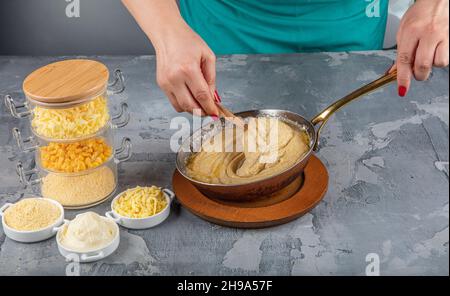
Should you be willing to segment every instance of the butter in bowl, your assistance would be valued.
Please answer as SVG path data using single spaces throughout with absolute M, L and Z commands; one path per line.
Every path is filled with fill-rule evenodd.
M 68 261 L 85 262 L 91 262 L 100 260 L 112 254 L 118 248 L 120 240 L 119 228 L 115 222 L 108 217 L 103 217 L 93 212 L 86 212 L 76 216 L 75 219 L 66 222 L 59 230 L 56 237 L 59 251 Z
M 138 187 L 126 190 L 115 197 L 111 204 L 111 211 L 107 212 L 104 216 L 111 218 L 118 224 L 126 228 L 133 229 L 145 229 L 153 227 L 163 222 L 170 215 L 170 206 L 175 196 L 173 192 L 168 189 L 162 189 L 156 186 L 146 187 Z

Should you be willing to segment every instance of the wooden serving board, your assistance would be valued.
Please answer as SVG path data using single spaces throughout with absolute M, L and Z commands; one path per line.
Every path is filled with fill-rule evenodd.
M 281 192 L 270 197 L 263 202 L 261 200 L 245 202 L 225 202 L 212 199 L 204 195 L 193 185 L 176 170 L 173 175 L 173 188 L 179 202 L 187 209 L 201 218 L 216 224 L 229 227 L 242 228 L 263 228 L 283 224 L 291 221 L 301 216 L 309 211 L 317 205 L 323 198 L 328 188 L 328 172 L 322 162 L 317 157 L 312 156 L 304 171 L 304 175 L 298 178 Z

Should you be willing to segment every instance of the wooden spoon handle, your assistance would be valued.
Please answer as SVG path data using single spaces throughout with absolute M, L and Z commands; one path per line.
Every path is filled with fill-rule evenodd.
M 219 110 L 219 116 L 222 117 L 232 123 L 242 128 L 245 128 L 245 123 L 241 118 L 237 116 L 221 104 L 221 99 L 217 91 L 217 89 L 214 93 L 214 96 L 215 102 Z
M 225 107 L 219 103 L 216 103 L 216 104 L 219 109 L 219 116 L 240 127 L 245 128 L 245 123 L 241 118 L 237 116 Z

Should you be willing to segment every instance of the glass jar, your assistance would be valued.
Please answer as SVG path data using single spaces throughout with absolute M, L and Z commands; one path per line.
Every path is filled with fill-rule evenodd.
M 39 163 L 41 168 L 55 172 L 79 172 L 99 166 L 108 160 L 113 153 L 114 138 L 112 128 L 107 128 L 98 132 L 90 138 L 74 141 L 49 141 L 36 136 L 32 136 L 23 140 L 21 134 L 18 128 L 13 128 L 13 135 L 19 148 L 23 152 L 35 152 L 35 160 Z
M 43 147 L 51 145 L 60 144 L 71 145 L 69 144 L 79 143 L 93 139 L 104 139 L 108 144 L 112 145 L 114 136 L 114 129 L 119 127 L 111 123 L 106 126 L 95 133 L 89 136 L 79 138 L 71 139 L 51 139 L 44 137 L 42 137 L 34 133 L 30 136 L 23 136 L 19 128 L 15 127 L 12 130 L 12 134 L 20 151 L 25 152 L 32 152 L 40 149 L 38 147 Z M 127 109 L 126 108 L 127 104 L 125 102 L 123 111 Z
M 35 159 L 41 168 L 52 172 L 61 173 L 71 173 L 80 172 L 98 167 L 109 160 L 113 155 L 113 141 L 112 136 L 98 136 L 74 142 L 65 143 L 63 142 L 51 142 L 41 146 L 36 149 Z
M 108 95 L 120 93 L 125 89 L 123 76 L 120 70 L 114 70 L 115 77 L 113 82 L 109 83 L 109 70 L 101 63 L 90 60 L 66 60 L 47 65 L 34 71 L 24 80 L 23 89 L 26 96 L 26 101 L 18 104 L 9 94 L 5 98 L 5 103 L 12 116 L 19 118 L 29 117 L 33 134 L 48 141 L 73 140 L 78 140 L 90 137 L 108 126 L 121 127 L 126 125 L 130 118 L 126 104 L 122 103 L 119 113 L 110 117 Z
M 77 172 L 59 172 L 42 167 L 41 159 L 36 158 L 36 167 L 29 170 L 25 170 L 22 163 L 18 161 L 17 168 L 16 167 L 20 182 L 27 186 L 39 185 L 42 197 L 55 200 L 62 204 L 65 209 L 81 209 L 91 207 L 99 204 L 107 200 L 114 195 L 118 182 L 117 164 L 127 160 L 131 157 L 131 150 L 132 146 L 130 138 L 124 138 L 119 148 L 104 162 L 98 166 Z

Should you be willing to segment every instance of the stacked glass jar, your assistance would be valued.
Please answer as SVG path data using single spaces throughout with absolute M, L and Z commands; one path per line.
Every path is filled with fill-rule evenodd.
M 114 136 L 113 129 L 125 126 L 130 118 L 126 102 L 120 105 L 120 113 L 110 116 L 108 94 L 117 94 L 124 90 L 124 80 L 120 70 L 116 70 L 113 83 L 109 83 L 109 71 L 105 65 L 96 61 L 76 59 L 57 62 L 47 65 L 32 72 L 23 82 L 23 90 L 26 96 L 26 101 L 18 105 L 11 96 L 5 96 L 5 102 L 14 118 L 30 118 L 32 136 L 23 139 L 18 128 L 13 128 L 13 135 L 20 149 L 25 152 L 31 151 L 35 152 L 35 168 L 25 169 L 21 161 L 16 165 L 20 181 L 26 185 L 39 185 L 42 196 L 59 202 L 67 209 L 77 209 L 91 207 L 109 199 L 114 193 L 117 187 L 117 164 L 130 158 L 131 154 L 131 140 L 123 137 L 120 148 L 114 149 Z

